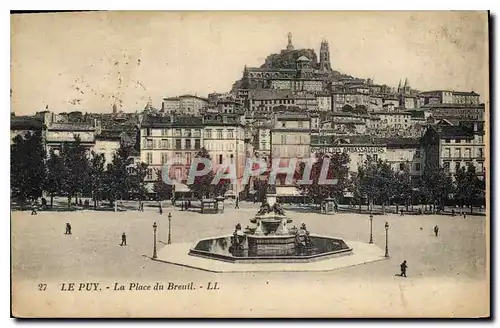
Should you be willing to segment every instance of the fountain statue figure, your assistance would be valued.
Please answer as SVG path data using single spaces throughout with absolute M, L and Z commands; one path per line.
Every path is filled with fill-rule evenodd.
M 231 245 L 234 247 L 241 247 L 244 243 L 245 239 L 245 235 L 242 230 L 241 225 L 239 222 L 235 227 L 235 230 L 231 239 Z

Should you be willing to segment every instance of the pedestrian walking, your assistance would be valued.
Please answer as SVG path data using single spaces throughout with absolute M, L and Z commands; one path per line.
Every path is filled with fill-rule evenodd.
M 455 215 L 455 211 L 456 210 L 452 209 L 452 217 L 456 216 Z
M 401 263 L 400 267 L 401 271 L 401 277 L 407 277 L 406 273 L 407 267 L 408 269 L 406 260 L 405 260 Z
M 126 240 L 126 236 L 125 232 L 123 232 L 121 238 L 121 242 L 120 246 L 126 246 L 127 244 Z
M 463 214 L 463 218 L 466 219 L 466 213 L 464 212 Z
M 403 210 L 402 208 L 400 211 L 400 216 L 403 216 L 404 215 Z
M 439 227 L 436 225 L 434 228 L 434 232 L 436 237 L 438 237 Z
M 37 215 L 37 208 L 36 203 L 33 203 L 32 206 L 32 210 L 31 215 Z
M 239 197 L 236 197 L 235 204 L 235 209 L 239 209 Z
M 70 235 L 72 234 L 71 231 L 71 227 L 70 223 L 66 223 L 65 229 L 65 233 L 66 235 Z

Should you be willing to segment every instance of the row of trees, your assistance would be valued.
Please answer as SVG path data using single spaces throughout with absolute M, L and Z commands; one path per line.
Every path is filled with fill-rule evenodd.
M 50 203 L 52 207 L 54 196 L 66 196 L 69 207 L 73 198 L 77 202 L 79 197 L 90 197 L 97 208 L 99 201 L 107 200 L 113 205 L 120 199 L 134 198 L 140 200 L 145 199 L 148 193 L 145 180 L 148 168 L 146 163 L 133 164 L 131 156 L 133 149 L 122 144 L 113 156 L 112 162 L 106 165 L 104 155 L 87 151 L 77 136 L 73 142 L 63 144 L 59 155 L 51 151 L 47 157 L 40 133 L 28 133 L 23 136 L 19 135 L 15 137 L 11 146 L 11 196 L 21 204 L 28 200 L 35 200 L 41 197 L 45 191 L 50 197 Z M 409 206 L 415 198 L 421 203 L 442 207 L 451 194 L 458 205 L 472 207 L 480 198 L 484 197 L 485 182 L 477 177 L 474 166 L 463 167 L 455 173 L 455 180 L 440 167 L 426 166 L 419 181 L 412 180 L 409 165 L 404 165 L 403 170 L 395 170 L 385 161 L 371 159 L 364 162 L 354 174 L 349 174 L 350 155 L 343 153 L 328 155 L 318 153 L 316 162 L 312 165 L 310 173 L 311 184 L 297 185 L 300 191 L 318 203 L 329 197 L 333 197 L 338 202 L 346 191 L 350 191 L 358 201 L 360 208 L 362 199 L 366 199 L 368 208 L 376 204 L 381 204 L 385 212 L 385 205 Z M 222 178 L 216 185 L 211 183 L 216 174 L 211 170 L 207 174 L 196 177 L 189 187 L 196 198 L 222 196 L 228 189 L 230 181 Z M 153 188 L 160 200 L 173 197 L 173 187 L 163 182 L 160 171 L 157 171 L 157 180 Z M 329 163 L 326 178 L 338 180 L 336 184 L 320 184 L 321 169 L 327 159 Z M 307 166 L 303 162 L 295 174 L 295 180 L 302 179 Z M 211 160 L 209 152 L 203 147 L 195 157 Z M 259 199 L 264 197 L 266 186 L 264 182 L 258 187 Z M 198 170 L 204 169 L 200 163 Z
M 439 208 L 443 208 L 446 201 L 452 196 L 456 204 L 463 206 L 470 206 L 471 210 L 478 200 L 484 197 L 485 184 L 483 180 L 479 179 L 474 166 L 463 167 L 455 173 L 455 180 L 441 167 L 436 167 L 429 165 L 424 168 L 423 175 L 418 179 L 412 179 L 409 164 L 403 164 L 402 170 L 393 170 L 390 164 L 386 161 L 369 159 L 358 167 L 358 171 L 353 174 L 349 174 L 350 157 L 344 153 L 327 155 L 320 153 L 316 155 L 317 161 L 312 165 L 310 174 L 311 184 L 298 185 L 298 189 L 318 203 L 329 197 L 334 198 L 338 202 L 346 191 L 351 192 L 361 208 L 361 201 L 366 198 L 368 210 L 372 208 L 374 204 L 381 204 L 384 212 L 387 205 L 395 204 L 397 212 L 400 206 L 405 206 L 407 210 L 409 205 L 415 200 L 426 205 L 433 205 Z M 327 157 L 329 161 L 327 179 L 337 179 L 337 184 L 319 184 L 320 172 Z M 298 176 L 303 176 L 306 164 L 302 164 L 298 172 Z
M 188 186 L 194 197 L 199 199 L 206 198 L 212 198 L 220 195 L 224 195 L 229 188 L 230 183 L 230 179 L 222 179 L 216 184 L 212 184 L 212 182 L 216 176 L 216 174 L 212 168 L 208 173 L 194 178 L 193 183 L 189 184 Z M 171 185 L 164 182 L 162 178 L 162 173 L 159 169 L 157 172 L 157 178 L 154 187 L 154 191 L 159 199 L 171 199 L 174 192 L 174 187 Z M 195 159 L 204 158 L 211 162 L 213 161 L 210 154 L 204 147 L 196 154 Z M 205 169 L 203 163 L 198 163 L 196 170 L 201 172 Z
M 74 142 L 63 143 L 59 155 L 51 150 L 47 157 L 40 133 L 28 133 L 23 136 L 19 135 L 15 137 L 11 146 L 11 197 L 22 205 L 27 201 L 32 201 L 42 197 L 44 192 L 50 195 L 50 204 L 52 208 L 54 196 L 63 196 L 67 197 L 69 208 L 73 199 L 78 203 L 78 197 L 91 197 L 96 207 L 99 201 L 107 200 L 113 205 L 116 200 L 133 196 L 138 199 L 144 199 L 147 192 L 144 180 L 147 173 L 148 165 L 144 163 L 134 165 L 131 156 L 132 148 L 122 144 L 113 156 L 112 162 L 106 165 L 104 155 L 91 152 L 82 145 L 80 138 L 76 136 Z

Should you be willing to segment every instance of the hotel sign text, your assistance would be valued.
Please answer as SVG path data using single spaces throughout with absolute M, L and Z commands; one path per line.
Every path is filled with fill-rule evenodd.
M 342 152 L 349 153 L 384 153 L 385 151 L 385 147 L 379 147 L 357 146 L 347 146 L 345 147 L 318 147 L 317 149 L 313 149 L 316 148 L 314 146 L 312 150 L 313 152 L 317 151 L 321 151 L 333 153 L 338 153 Z

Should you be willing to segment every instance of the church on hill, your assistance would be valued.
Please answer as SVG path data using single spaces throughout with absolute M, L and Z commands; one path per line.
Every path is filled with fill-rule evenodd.
M 330 61 L 329 46 L 326 40 L 321 41 L 319 61 L 316 54 L 313 49 L 295 49 L 292 39 L 292 34 L 288 32 L 288 42 L 286 48 L 282 50 L 279 54 L 272 54 L 267 57 L 264 64 L 260 67 L 245 67 L 242 79 L 236 82 L 233 87 L 233 91 L 240 89 L 267 89 L 318 92 L 326 90 L 328 82 L 334 73 L 341 74 L 332 70 Z

